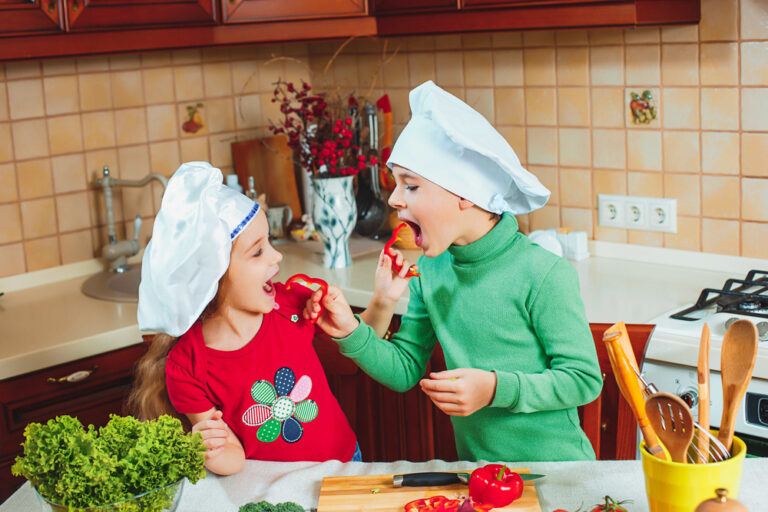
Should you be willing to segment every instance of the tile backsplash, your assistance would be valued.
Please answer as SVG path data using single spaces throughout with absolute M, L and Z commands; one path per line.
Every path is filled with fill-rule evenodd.
M 308 80 L 318 90 L 354 92 L 375 101 L 384 92 L 391 98 L 396 137 L 409 118 L 408 90 L 430 78 L 483 113 L 512 145 L 525 166 L 553 192 L 548 205 L 519 219 L 524 231 L 563 226 L 586 230 L 592 239 L 768 259 L 768 4 L 759 0 L 702 0 L 702 19 L 699 25 L 654 28 L 516 32 L 323 42 L 135 54 L 0 64 L 0 277 L 93 258 L 106 242 L 102 193 L 95 183 L 105 164 L 118 178 L 139 179 L 151 171 L 170 176 L 182 161 L 207 160 L 227 173 L 233 172 L 230 142 L 267 135 L 268 120 L 280 115 L 271 99 L 275 79 Z M 597 197 L 599 193 L 677 198 L 679 232 L 671 234 L 604 228 L 597 226 Z M 132 232 L 132 220 L 138 213 L 144 219 L 140 244 L 146 244 L 160 200 L 160 187 L 155 183 L 146 187 L 114 189 L 119 239 Z M 629 107 L 632 94 L 648 90 L 658 115 L 649 124 L 633 123 Z M 198 105 L 203 127 L 191 134 L 181 128 L 190 117 L 187 107 Z

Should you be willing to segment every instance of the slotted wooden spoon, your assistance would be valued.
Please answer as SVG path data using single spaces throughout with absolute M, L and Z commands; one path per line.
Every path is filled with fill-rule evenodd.
M 673 462 L 686 463 L 686 455 L 694 434 L 694 426 L 693 417 L 689 407 L 677 396 L 667 393 L 659 392 L 648 398 L 645 405 L 646 413 L 655 432 L 667 450 Z
M 756 362 L 759 335 L 756 326 L 750 321 L 743 318 L 732 323 L 724 335 L 721 348 L 721 377 L 723 389 L 723 411 L 718 438 L 730 452 L 734 433 L 734 428 L 738 410 L 747 388 Z

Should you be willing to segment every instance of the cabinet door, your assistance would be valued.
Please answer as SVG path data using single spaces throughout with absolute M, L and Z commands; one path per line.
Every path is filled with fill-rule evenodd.
M 97 29 L 105 31 L 111 28 L 128 28 L 195 25 L 213 23 L 216 19 L 215 0 L 65 0 L 67 10 L 68 30 L 79 30 Z
M 224 5 L 224 22 L 246 22 L 269 21 L 291 20 L 321 18 L 331 18 L 367 15 L 367 0 L 222 0 Z
M 62 14 L 58 0 L 0 0 L 0 37 L 6 35 L 13 35 L 40 34 L 60 32 L 64 27 Z M 16 44 L 24 44 L 20 42 Z
M 458 0 L 374 0 L 373 7 L 375 16 L 397 13 L 425 11 L 431 12 L 449 10 L 458 10 Z

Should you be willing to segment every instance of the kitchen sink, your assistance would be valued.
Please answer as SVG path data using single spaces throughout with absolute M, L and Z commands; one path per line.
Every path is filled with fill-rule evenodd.
M 84 282 L 81 289 L 84 294 L 97 299 L 121 302 L 138 302 L 138 291 L 141 278 L 141 264 L 130 265 L 129 271 L 121 273 L 106 271 L 93 275 Z

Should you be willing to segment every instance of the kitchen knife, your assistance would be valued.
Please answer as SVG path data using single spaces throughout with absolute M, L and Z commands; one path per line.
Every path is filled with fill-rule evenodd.
M 418 487 L 435 486 L 455 484 L 468 484 L 470 476 L 470 472 L 418 472 L 420 473 L 399 474 L 393 475 L 393 487 Z M 536 474 L 521 473 L 520 475 L 523 481 L 533 480 L 542 478 L 546 475 Z

